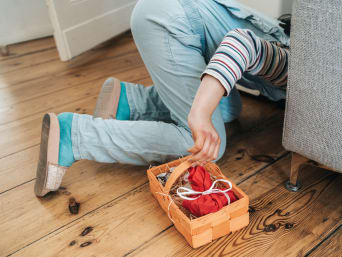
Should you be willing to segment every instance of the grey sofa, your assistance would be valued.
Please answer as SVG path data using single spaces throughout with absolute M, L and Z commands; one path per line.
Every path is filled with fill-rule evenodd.
M 292 190 L 297 190 L 299 185 L 297 181 L 298 170 L 301 164 L 309 159 L 319 163 L 322 167 L 342 172 L 342 0 L 296 0 L 293 12 L 291 34 L 291 43 L 287 100 L 283 136 L 283 144 L 286 149 L 293 152 L 291 173 L 288 188 Z

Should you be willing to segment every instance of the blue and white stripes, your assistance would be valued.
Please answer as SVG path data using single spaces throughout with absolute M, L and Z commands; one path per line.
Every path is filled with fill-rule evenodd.
M 288 51 L 259 38 L 250 30 L 237 29 L 230 32 L 226 35 L 210 61 L 206 69 L 202 75 L 208 74 L 219 80 L 226 90 L 226 95 L 228 95 L 237 82 L 242 76 L 244 72 L 248 72 L 254 75 L 262 76 L 266 79 L 271 81 L 275 85 L 281 86 L 286 85 L 287 79 Z

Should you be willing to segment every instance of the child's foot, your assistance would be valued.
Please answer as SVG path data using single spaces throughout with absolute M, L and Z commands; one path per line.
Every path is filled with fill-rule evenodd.
M 51 191 L 56 191 L 60 186 L 63 177 L 68 167 L 75 161 L 72 150 L 71 137 L 71 127 L 73 115 L 72 113 L 63 113 L 57 117 L 57 115 L 53 113 L 49 113 L 44 115 L 42 126 L 41 139 L 40 152 L 37 170 L 35 186 L 34 190 L 36 195 L 41 197 Z
M 95 118 L 99 117 L 105 119 L 129 120 L 130 116 L 130 111 L 127 98 L 125 85 L 119 80 L 115 78 L 108 78 L 104 83 L 102 87 L 99 95 L 97 101 L 94 113 Z

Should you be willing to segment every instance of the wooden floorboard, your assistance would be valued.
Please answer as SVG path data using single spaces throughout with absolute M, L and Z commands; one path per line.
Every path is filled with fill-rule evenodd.
M 2 204 L 7 202 L 8 210 L 19 216 L 24 224 L 28 223 L 33 225 L 28 226 L 24 226 L 21 233 L 25 241 L 18 241 L 19 244 L 12 244 L 13 248 L 7 254 L 23 247 L 56 230 L 61 226 L 68 224 L 73 221 L 76 217 L 68 215 L 67 202 L 70 196 L 66 196 L 62 193 L 53 198 L 43 202 L 36 198 L 33 194 L 33 187 L 34 181 L 30 182 L 0 195 L 0 200 Z M 141 170 L 135 174 L 140 175 L 139 182 L 131 181 L 129 177 L 131 172 L 126 165 L 126 171 L 121 170 L 123 166 L 111 166 L 111 172 L 116 176 L 109 180 L 107 173 L 102 173 L 99 164 L 90 163 L 96 167 L 95 168 L 85 161 L 81 161 L 75 165 L 68 171 L 62 184 L 72 195 L 86 203 L 80 215 L 81 215 L 93 208 L 100 206 L 106 203 L 110 198 L 114 199 L 118 192 L 122 194 L 126 189 L 127 192 L 140 185 L 147 182 L 145 171 L 146 167 L 142 168 L 132 167 L 129 169 L 136 170 Z M 239 182 L 252 175 L 256 172 L 269 164 L 264 162 L 257 161 L 245 154 L 242 159 L 239 149 L 244 149 L 250 153 L 254 153 L 266 154 L 276 159 L 285 153 L 279 143 L 281 135 L 280 123 L 278 122 L 264 129 L 241 132 L 238 131 L 233 133 L 243 133 L 246 135 L 239 140 L 234 140 L 235 136 L 230 141 L 229 152 L 226 156 L 225 165 L 222 165 L 224 173 L 234 181 Z M 12 219 L 8 219 L 0 225 L 0 230 L 8 231 L 9 236 L 0 243 L 0 250 L 2 242 L 5 245 L 12 241 L 16 236 L 16 228 L 12 228 Z M 50 225 L 45 227 L 34 225 L 35 215 L 42 216 L 42 220 Z M 50 205 L 53 206 L 59 205 L 60 207 L 53 210 L 53 216 L 46 214 L 45 210 L 51 208 Z M 34 178 L 35 166 L 32 162 L 30 173 Z M 7 211 L 0 214 L 0 220 L 8 216 Z M 261 140 L 266 134 L 271 135 L 265 140 Z M 19 178 L 21 170 L 17 170 L 16 177 Z M 23 199 L 18 201 L 13 202 L 9 199 Z M 256 151 L 254 147 L 257 144 L 260 150 Z M 54 216 L 65 218 L 59 218 L 57 223 Z M 11 180 L 13 184 L 19 182 Z M 116 185 L 113 181 L 121 183 Z M 238 162 L 235 158 L 241 158 Z M 31 234 L 33 228 L 35 233 Z M 128 251 L 132 249 L 125 249 Z
M 97 252 L 100 256 L 104 254 L 101 249 L 105 249 L 107 244 L 113 246 L 118 256 L 124 255 L 145 242 L 154 237 L 171 225 L 167 217 L 160 209 L 150 193 L 148 188 L 147 179 L 143 170 L 141 173 L 141 178 L 146 184 L 129 193 L 121 198 L 110 203 L 102 207 L 91 214 L 83 217 L 81 221 L 74 222 L 61 230 L 53 231 L 62 225 L 59 222 L 54 229 L 50 228 L 41 228 L 33 235 L 27 234 L 25 228 L 22 233 L 26 238 L 35 241 L 44 233 L 48 235 L 37 242 L 24 248 L 18 252 L 18 255 L 30 255 L 39 256 L 39 249 L 42 244 L 53 247 L 52 253 L 58 252 L 58 256 L 84 256 L 85 250 L 89 256 Z M 94 178 L 88 178 L 84 181 L 85 176 L 90 177 L 84 173 L 82 177 L 75 175 L 72 177 L 80 181 L 72 181 L 72 190 L 68 184 L 68 177 L 64 184 L 72 194 L 83 195 L 83 202 L 89 202 L 83 194 L 86 189 L 88 195 L 92 195 L 92 198 L 98 198 L 96 203 L 102 202 L 105 192 L 98 192 L 98 183 L 102 184 L 107 180 L 107 184 L 102 186 L 113 188 L 111 195 L 117 190 L 115 186 L 112 186 L 112 181 L 108 181 L 108 177 L 103 177 L 101 173 L 96 175 L 96 185 L 95 181 L 89 189 L 88 182 Z M 227 168 L 223 171 L 229 178 L 238 183 L 244 180 L 244 176 L 239 173 L 253 174 L 267 165 L 267 163 L 258 162 L 249 157 L 239 160 L 241 166 L 238 172 Z M 232 154 L 243 147 L 248 150 L 252 150 L 253 140 L 261 138 L 260 133 L 264 133 L 264 129 L 260 132 L 252 132 L 249 136 L 247 132 L 245 138 L 240 141 L 232 142 L 231 150 Z M 275 157 L 285 153 L 282 148 L 272 147 L 272 141 L 276 141 L 276 138 L 269 138 L 269 140 L 264 141 L 260 146 L 268 150 L 267 153 Z M 77 236 L 81 230 L 88 226 L 94 227 L 94 233 L 85 238 Z M 27 199 L 20 204 L 20 208 L 24 213 L 28 209 L 33 206 L 32 201 L 26 206 Z M 95 244 L 86 249 L 80 249 L 80 245 L 89 240 Z M 60 216 L 67 211 L 64 203 L 64 208 L 59 211 L 55 210 L 54 214 Z M 77 246 L 72 248 L 66 247 L 72 240 L 78 240 Z M 49 204 L 55 205 L 59 203 L 61 199 L 56 198 L 48 201 Z M 17 188 L 7 193 L 9 199 L 15 198 L 11 194 L 20 190 Z M 37 213 L 41 213 L 39 206 L 42 204 L 37 200 L 35 206 Z M 236 162 L 234 158 L 230 158 L 226 163 L 228 166 Z M 53 218 L 46 218 L 45 222 L 51 223 L 55 222 Z M 26 190 L 26 194 L 30 193 L 31 187 L 27 186 Z M 119 168 L 113 168 L 113 172 L 117 173 Z M 67 225 L 71 222 L 73 217 L 70 217 L 71 220 L 66 220 Z M 80 169 L 76 167 L 72 167 L 75 172 Z M 10 230 L 9 225 L 2 229 Z M 125 180 L 125 174 L 119 181 Z M 267 131 L 271 134 L 270 132 L 275 128 L 271 128 Z M 16 207 L 12 206 L 8 208 L 12 210 Z M 124 182 L 129 183 L 129 178 Z M 19 250 L 23 245 L 18 245 Z M 74 248 L 79 250 L 74 252 Z M 36 197 L 31 196 L 32 200 Z M 2 243 L 7 244 L 6 240 Z M 27 216 L 21 212 L 24 217 Z M 101 235 L 105 235 L 104 239 Z
M 194 250 L 189 247 L 178 232 L 173 228 L 160 234 L 145 245 L 130 254 L 136 256 L 264 256 L 304 256 L 327 235 L 342 224 L 342 198 L 331 201 L 327 201 L 342 193 L 342 175 L 323 170 L 309 168 L 302 170 L 303 189 L 297 193 L 290 193 L 284 188 L 285 176 L 290 165 L 290 158 L 285 158 L 240 185 L 243 190 L 247 192 L 251 200 L 250 224 L 244 229 L 217 240 L 212 243 Z
M 62 187 L 57 193 L 53 193 L 42 199 L 36 198 L 33 193 L 34 178 L 40 140 L 41 118 L 45 112 L 72 112 L 92 114 L 100 87 L 106 77 L 115 76 L 123 80 L 148 85 L 152 82 L 137 51 L 130 33 L 126 33 L 76 58 L 70 62 L 60 62 L 52 37 L 9 46 L 9 56 L 0 56 L 0 233 L 4 235 L 0 241 L 0 256 L 121 256 L 125 255 L 156 256 L 290 256 L 318 255 L 326 252 L 336 257 L 341 245 L 334 243 L 341 238 L 341 186 L 341 176 L 308 166 L 301 175 L 305 177 L 304 189 L 299 193 L 290 193 L 284 190 L 283 185 L 289 174 L 289 155 L 281 146 L 283 110 L 277 105 L 261 98 L 242 95 L 243 111 L 239 120 L 227 125 L 227 150 L 224 156 L 218 163 L 227 177 L 239 184 L 252 200 L 251 223 L 247 228 L 196 250 L 191 249 L 170 222 L 148 190 L 146 167 L 112 164 L 102 164 L 89 161 L 81 161 L 72 166 L 63 180 Z M 75 215 L 69 214 L 68 203 L 71 196 L 81 203 L 79 213 Z M 82 231 L 89 226 L 93 228 L 87 235 L 81 236 Z M 334 203 L 326 203 L 325 199 L 335 199 Z
M 0 181 L 0 193 L 34 178 L 35 174 L 36 161 L 38 157 L 38 145 L 40 141 L 41 120 L 45 111 L 1 126 L 0 127 L 0 139 L 1 143 L 0 154 Z M 235 122 L 227 128 L 228 134 L 228 149 L 229 149 L 234 142 L 242 143 L 245 132 L 252 129 L 255 130 L 257 125 L 260 126 L 259 130 L 264 130 L 265 127 L 269 127 L 273 132 L 278 126 L 277 134 L 268 130 L 260 132 L 267 136 L 267 140 L 261 140 L 257 137 L 250 139 L 254 142 L 248 145 L 249 154 L 271 154 L 271 157 L 276 157 L 278 153 L 282 151 L 281 145 L 279 144 L 281 135 L 280 125 L 281 117 L 279 114 L 281 110 L 275 108 L 266 110 L 261 116 L 261 110 L 270 105 L 270 103 L 259 101 L 255 98 L 245 97 L 244 105 L 244 109 L 241 122 Z M 57 108 L 47 109 L 46 111 L 59 113 L 66 111 L 70 111 L 80 113 L 92 114 L 96 100 L 96 96 L 91 96 L 79 101 L 74 102 Z M 244 178 L 250 174 L 238 172 L 242 163 L 239 159 L 249 158 L 248 154 L 244 152 L 239 152 L 246 146 L 243 145 L 234 152 L 228 150 L 225 155 L 227 158 L 238 159 L 231 164 L 230 170 L 234 170 Z M 13 160 L 22 160 L 25 165 L 25 169 L 19 169 L 17 163 Z M 261 163 L 256 161 L 250 164 L 253 165 L 247 169 L 252 169 Z M 95 87 L 95 91 L 100 89 L 100 84 Z M 250 105 L 254 105 L 254 109 L 249 110 Z M 269 143 L 272 148 L 268 148 Z M 268 149 L 272 149 L 269 153 Z M 230 154 L 234 154 L 231 158 Z M 225 165 L 223 161 L 222 165 Z
M 307 256 L 314 257 L 320 257 L 324 256 L 335 257 L 341 257 L 342 255 L 342 225 L 339 226 L 333 233 L 316 248 Z
M 8 54 L 4 56 L 0 55 L 0 61 L 8 60 L 9 59 L 13 59 L 27 55 L 30 55 L 52 49 L 56 49 L 55 42 L 53 37 L 45 37 L 47 38 L 43 38 L 26 42 L 11 45 L 7 46 Z

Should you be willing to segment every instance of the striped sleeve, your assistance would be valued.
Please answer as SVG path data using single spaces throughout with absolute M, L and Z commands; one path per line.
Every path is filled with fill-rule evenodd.
M 226 94 L 227 96 L 240 78 L 241 80 L 243 72 L 249 72 L 254 75 L 262 76 L 276 85 L 282 85 L 287 82 L 287 72 L 288 52 L 285 50 L 264 40 L 259 38 L 250 30 L 237 29 L 228 33 L 224 38 L 202 75 L 208 74 L 219 80 L 222 85 L 226 90 Z

